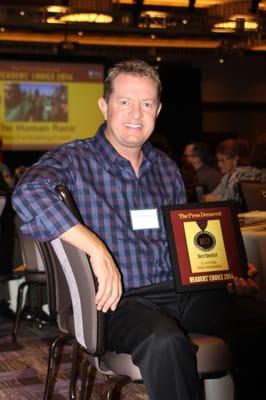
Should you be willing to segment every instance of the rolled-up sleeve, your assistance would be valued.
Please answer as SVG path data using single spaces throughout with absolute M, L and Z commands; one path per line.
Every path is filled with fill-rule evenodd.
M 72 179 L 70 166 L 71 164 L 66 155 L 59 152 L 55 155 L 45 155 L 39 162 L 29 169 L 21 179 L 14 191 L 12 198 L 12 203 L 15 210 L 23 221 L 21 229 L 24 233 L 29 235 L 40 241 L 48 241 L 57 237 L 78 223 L 77 219 L 71 213 L 61 200 L 59 195 L 55 189 L 57 185 L 63 184 L 70 188 Z

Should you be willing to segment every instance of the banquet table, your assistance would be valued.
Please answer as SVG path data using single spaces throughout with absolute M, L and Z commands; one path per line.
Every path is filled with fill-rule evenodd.
M 266 301 L 266 212 L 248 212 L 250 213 L 240 214 L 240 221 L 241 231 L 247 255 L 248 261 L 254 264 L 258 268 L 258 273 L 256 279 L 259 286 L 259 298 Z

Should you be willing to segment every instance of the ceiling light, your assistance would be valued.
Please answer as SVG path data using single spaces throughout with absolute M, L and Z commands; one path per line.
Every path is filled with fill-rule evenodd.
M 255 21 L 255 17 L 250 15 L 244 14 L 236 14 L 238 15 L 234 15 L 230 17 L 230 20 L 237 21 L 235 20 L 244 19 L 245 21 L 249 21 L 253 22 Z
M 146 10 L 142 12 L 140 16 L 140 20 L 138 26 L 141 28 L 148 28 L 163 29 L 175 26 L 177 24 L 175 16 L 169 12 L 153 10 Z
M 154 6 L 161 7 L 159 6 L 172 7 L 188 7 L 189 3 L 189 0 L 143 0 L 143 5 L 146 6 Z M 215 5 L 221 1 L 222 0 L 197 0 L 195 6 L 198 8 L 209 7 Z M 133 4 L 136 2 L 133 0 L 119 0 L 120 4 Z
M 167 18 L 168 14 L 167 12 L 150 10 L 148 10 L 141 13 L 142 18 L 143 17 L 156 18 Z
M 229 32 L 227 33 L 234 32 L 238 29 L 238 21 L 226 21 L 228 22 L 223 22 L 215 24 L 213 28 L 212 27 L 212 32 L 220 33 L 225 32 Z M 245 31 L 256 31 L 258 28 L 258 23 L 254 21 L 244 21 L 243 23 L 244 28 L 242 29 Z
M 113 21 L 112 12 L 112 0 L 67 0 L 67 7 L 55 6 L 47 8 L 47 11 L 55 14 L 52 16 L 50 15 L 47 19 L 47 23 L 58 23 L 56 24 L 65 23 L 102 23 L 100 24 L 110 23 Z
M 51 5 L 46 8 L 46 11 L 50 13 L 54 13 L 56 14 L 63 13 L 67 12 L 68 8 L 63 6 L 55 5 Z
M 258 30 L 259 25 L 257 21 L 252 17 L 248 15 L 234 15 L 227 21 L 216 23 L 212 29 L 212 32 L 221 33 L 223 32 L 227 33 L 231 33 L 237 31 L 254 31 Z
M 75 23 L 111 23 L 113 20 L 112 16 L 104 14 L 88 12 L 89 13 L 81 12 L 75 12 L 71 13 L 62 15 L 58 18 L 59 22 L 68 23 L 70 22 Z
M 259 2 L 258 6 L 259 10 L 265 11 L 266 9 L 266 3 L 264 2 Z
M 56 24 L 65 23 L 58 18 L 60 17 L 52 16 L 50 18 L 49 16 L 46 20 L 47 23 L 50 24 Z

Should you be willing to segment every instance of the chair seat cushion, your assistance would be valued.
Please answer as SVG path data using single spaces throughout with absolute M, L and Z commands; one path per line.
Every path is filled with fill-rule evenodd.
M 101 367 L 107 369 L 108 369 L 119 375 L 124 375 L 130 377 L 131 380 L 134 381 L 142 380 L 141 374 L 139 368 L 133 363 L 131 355 L 125 354 L 126 353 L 122 353 L 110 352 L 108 351 L 103 355 L 102 360 L 104 364 L 105 365 Z
M 222 339 L 215 336 L 211 336 L 202 334 L 190 334 L 192 342 L 198 346 L 197 357 L 197 366 L 199 374 L 212 374 L 221 373 L 233 369 L 234 363 L 232 354 L 226 343 Z M 131 355 L 107 351 L 102 358 L 104 364 L 104 368 L 111 370 L 116 374 L 129 376 L 134 381 L 142 380 L 139 368 L 133 364 Z
M 198 334 L 192 333 L 190 335 L 192 342 L 198 346 L 197 357 L 197 365 L 198 373 L 201 374 L 217 372 L 222 371 L 228 371 L 234 367 L 234 363 L 233 356 L 228 346 L 224 341 L 224 340 L 216 336 L 207 335 L 203 334 Z

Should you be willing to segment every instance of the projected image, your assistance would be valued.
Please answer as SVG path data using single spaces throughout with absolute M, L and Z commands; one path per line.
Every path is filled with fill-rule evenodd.
M 18 61 L 5 60 L 1 58 L 0 63 L 0 132 L 4 150 L 47 150 L 66 142 L 79 138 L 93 137 L 99 126 L 104 121 L 103 116 L 98 106 L 98 99 L 103 95 L 104 65 L 99 63 L 81 63 Z
M 5 109 L 4 113 L 5 117 L 5 121 L 39 121 L 48 122 L 52 121 L 61 122 L 68 122 L 68 89 L 66 85 L 59 84 L 43 83 L 36 82 L 24 83 L 4 82 L 4 101 Z

